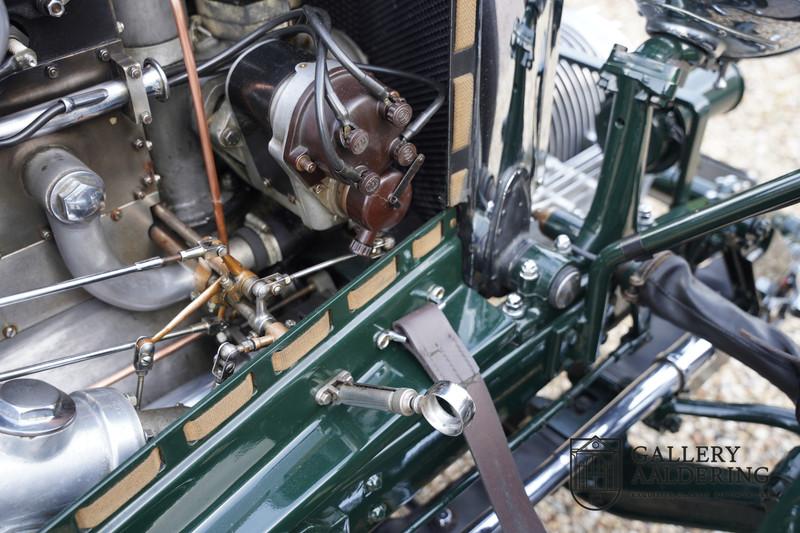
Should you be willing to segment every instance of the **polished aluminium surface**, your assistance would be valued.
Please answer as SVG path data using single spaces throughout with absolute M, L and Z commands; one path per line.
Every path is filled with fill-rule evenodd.
M 19 379 L 0 384 L 0 433 L 25 437 L 34 437 L 51 433 L 62 429 L 71 423 L 75 416 L 75 402 L 65 393 L 53 386 L 43 381 L 30 379 Z
M 572 438 L 611 438 L 618 437 L 660 405 L 663 401 L 682 390 L 691 377 L 710 359 L 714 352 L 713 345 L 702 339 L 690 337 L 677 346 L 664 358 L 658 360 L 636 380 L 627 387 L 611 402 L 574 434 Z M 570 474 L 570 440 L 567 440 L 537 468 L 536 472 L 525 481 L 525 490 L 532 504 L 537 503 L 561 486 Z M 494 531 L 500 524 L 494 512 L 482 518 L 470 531 L 485 533 Z
M 800 47 L 800 4 L 794 0 L 680 0 L 637 0 L 640 12 L 647 18 L 647 30 L 651 33 L 668 33 L 699 46 L 712 55 L 735 59 L 761 57 L 785 53 Z
M 85 218 L 63 222 L 54 208 L 59 203 L 51 197 L 61 181 L 78 173 L 84 176 L 93 176 L 92 187 L 103 192 L 105 187 L 103 180 L 74 155 L 60 147 L 50 146 L 32 155 L 24 166 L 23 181 L 27 190 L 45 208 L 51 231 L 62 258 L 70 273 L 77 278 L 54 286 L 34 290 L 0 300 L 0 306 L 83 286 L 95 297 L 114 306 L 136 311 L 147 311 L 161 308 L 186 298 L 194 288 L 194 279 L 191 270 L 175 263 L 197 257 L 203 253 L 198 247 L 186 256 L 182 254 L 172 258 L 155 258 L 126 266 L 116 255 L 103 229 L 100 216 L 96 212 Z
M 105 91 L 106 97 L 102 101 L 89 105 L 76 108 L 68 112 L 55 117 L 32 136 L 37 137 L 48 134 L 104 114 L 124 106 L 131 100 L 125 81 L 115 80 L 102 83 L 86 89 L 72 93 L 66 96 L 77 98 L 98 91 Z M 46 109 L 62 98 L 57 98 L 0 118 L 0 139 L 12 136 L 19 132 Z M 168 84 L 163 71 L 157 63 L 150 61 L 142 70 L 142 81 L 147 94 L 159 98 L 165 98 L 168 93 Z
M 125 396 L 113 389 L 94 389 L 72 393 L 68 398 L 74 403 L 74 419 L 54 432 L 34 437 L 22 437 L 5 433 L 0 430 L 0 487 L 0 514 L 3 518 L 0 531 L 37 529 L 58 510 L 84 493 L 143 445 L 145 440 L 141 425 L 133 407 Z M 37 380 L 19 380 L 31 383 Z

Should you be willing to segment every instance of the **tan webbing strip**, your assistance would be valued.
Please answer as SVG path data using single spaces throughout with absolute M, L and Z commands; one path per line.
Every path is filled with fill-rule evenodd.
M 462 169 L 451 174 L 449 184 L 449 190 L 448 205 L 453 206 L 458 204 L 465 200 L 463 197 L 463 193 L 468 173 L 468 169 Z
M 423 236 L 416 239 L 412 242 L 412 255 L 416 260 L 426 255 L 440 243 L 442 239 L 442 227 L 441 222 L 439 222 Z
M 392 259 L 392 261 L 357 288 L 350 291 L 347 296 L 348 306 L 351 311 L 355 310 L 363 306 L 392 283 L 396 277 L 397 273 L 396 264 L 396 259 Z
M 452 142 L 451 151 L 455 152 L 468 146 L 470 141 L 472 122 L 474 81 L 472 73 L 468 73 L 453 79 L 453 119 Z
M 155 479 L 161 468 L 162 463 L 159 449 L 155 448 L 143 461 L 92 503 L 78 510 L 75 515 L 75 520 L 78 527 L 84 529 L 96 527 L 118 510 L 146 486 Z
M 249 401 L 254 392 L 254 386 L 252 374 L 248 374 L 241 382 L 196 419 L 186 422 L 183 427 L 184 436 L 187 442 L 194 442 L 207 436 L 221 425 Z
M 289 369 L 321 342 L 329 333 L 331 328 L 330 317 L 330 313 L 326 312 L 317 322 L 310 326 L 307 330 L 294 340 L 285 348 L 276 352 L 272 356 L 272 363 L 274 371 L 279 372 Z
M 476 29 L 476 0 L 457 0 L 455 22 L 454 51 L 458 52 L 474 45 Z

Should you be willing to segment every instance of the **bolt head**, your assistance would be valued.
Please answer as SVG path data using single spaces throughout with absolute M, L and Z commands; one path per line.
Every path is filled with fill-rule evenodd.
M 368 491 L 375 491 L 380 489 L 382 485 L 382 479 L 380 474 L 373 474 L 366 480 L 365 485 Z
M 386 507 L 382 504 L 373 507 L 368 514 L 368 518 L 369 522 L 374 524 L 380 522 L 384 520 L 386 516 Z
M 11 324 L 6 326 L 5 326 L 2 331 L 4 338 L 9 339 L 14 337 L 17 333 L 17 328 L 15 325 Z
M 504 302 L 503 310 L 508 316 L 515 319 L 524 316 L 525 312 L 525 304 L 523 298 L 517 293 L 510 293 L 507 297 L 505 304 Z
M 89 172 L 75 172 L 60 179 L 54 186 L 50 194 L 50 209 L 53 215 L 61 221 L 67 223 L 74 223 L 86 220 L 98 213 L 104 205 L 105 195 L 103 184 L 99 177 Z
M 58 18 L 64 15 L 65 11 L 65 7 L 62 0 L 48 0 L 45 5 L 47 12 L 50 16 Z
M 556 237 L 554 242 L 555 250 L 563 254 L 570 253 L 572 244 L 570 237 L 565 234 L 561 234 Z
M 45 71 L 48 78 L 52 79 L 56 79 L 59 75 L 59 71 L 57 67 L 53 65 L 49 65 L 51 66 L 46 67 Z
M 432 302 L 437 304 L 442 302 L 446 294 L 445 288 L 439 285 L 434 285 L 429 288 L 427 292 L 428 300 Z
M 521 267 L 520 272 L 520 277 L 524 280 L 529 281 L 533 281 L 539 278 L 539 269 L 537 264 L 534 259 L 529 259 L 524 261 Z
M 140 118 L 142 123 L 146 125 L 147 125 L 151 124 L 153 120 L 152 116 L 149 112 L 145 111 L 146 112 L 141 113 Z
M 111 57 L 110 52 L 105 48 L 103 48 L 97 51 L 98 59 L 99 59 L 104 62 L 109 62 Z
M 75 403 L 66 393 L 43 381 L 32 379 L 16 379 L 0 384 L 0 432 L 6 432 L 19 435 L 32 435 L 52 432 L 62 428 L 71 421 L 75 414 Z
M 231 128 L 227 128 L 222 131 L 220 138 L 223 145 L 228 147 L 238 145 L 241 140 L 241 134 L 236 130 Z
M 142 73 L 141 67 L 139 64 L 135 64 L 128 67 L 127 72 L 129 76 L 133 79 L 138 79 L 141 77 Z

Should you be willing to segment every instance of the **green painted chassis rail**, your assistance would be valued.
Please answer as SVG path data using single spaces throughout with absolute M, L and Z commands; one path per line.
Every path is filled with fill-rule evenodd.
M 157 448 L 164 464 L 157 476 L 100 526 L 127 531 L 175 531 L 198 528 L 225 529 L 327 530 L 346 521 L 359 531 L 369 526 L 368 511 L 381 504 L 389 512 L 409 499 L 435 472 L 465 450 L 463 438 L 449 439 L 436 434 L 418 417 L 407 418 L 380 412 L 342 406 L 320 407 L 314 401 L 311 390 L 343 368 L 349 370 L 358 380 L 381 385 L 427 388 L 431 382 L 412 355 L 396 344 L 380 352 L 373 343 L 374 332 L 425 302 L 423 292 L 432 284 L 442 285 L 448 292 L 444 312 L 479 363 L 502 414 L 520 408 L 560 368 L 561 348 L 546 340 L 551 331 L 563 331 L 581 318 L 577 308 L 568 311 L 556 320 L 556 329 L 545 329 L 519 343 L 514 325 L 504 314 L 462 283 L 462 248 L 455 229 L 455 210 L 448 210 L 430 221 L 391 253 L 377 261 L 366 272 L 208 396 L 48 526 L 52 529 L 76 531 L 75 513 L 104 495 Z M 250 375 L 254 376 L 255 392 L 246 404 L 205 439 L 188 444 L 182 430 L 184 423 L 197 418 Z M 328 312 L 332 328 L 326 338 L 292 368 L 282 373 L 273 372 L 271 354 L 285 347 Z M 397 279 L 368 304 L 353 313 L 348 307 L 347 294 L 396 259 Z M 412 256 L 412 242 L 440 224 L 443 232 L 441 243 L 420 260 Z M 381 478 L 381 489 L 367 489 L 365 480 L 376 474 Z

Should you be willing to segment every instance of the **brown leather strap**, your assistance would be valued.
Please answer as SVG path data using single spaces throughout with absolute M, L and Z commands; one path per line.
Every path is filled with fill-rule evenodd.
M 432 379 L 458 382 L 468 390 L 476 406 L 476 415 L 464 433 L 480 474 L 482 482 L 501 524 L 502 529 L 507 533 L 524 533 L 545 532 L 544 528 L 526 494 L 490 394 L 480 374 L 480 369 L 442 312 L 436 305 L 428 304 L 395 322 L 394 327 L 407 338 L 406 346 L 418 359 Z

